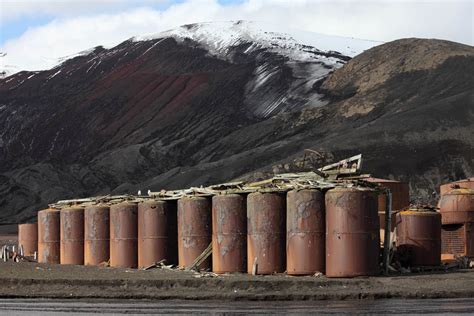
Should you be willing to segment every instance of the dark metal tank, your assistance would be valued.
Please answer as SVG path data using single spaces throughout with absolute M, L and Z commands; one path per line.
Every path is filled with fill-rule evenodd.
M 324 193 L 318 190 L 293 190 L 288 192 L 287 197 L 287 273 L 291 275 L 309 275 L 318 272 L 325 273 L 325 206 Z
M 247 222 L 246 199 L 245 195 L 233 194 L 222 195 L 214 196 L 212 200 L 212 271 L 216 273 L 245 272 L 247 265 Z
M 285 271 L 286 255 L 285 243 L 286 227 L 286 204 L 285 195 L 278 193 L 257 193 L 250 193 L 247 198 L 247 270 L 250 275 L 254 270 L 254 265 L 256 274 L 266 274 L 281 273 Z
M 377 209 L 378 205 L 378 195 L 376 191 L 370 189 L 358 188 L 335 188 L 327 192 L 325 197 L 326 205 L 326 275 L 329 277 L 344 277 L 367 276 L 379 274 L 379 221 Z

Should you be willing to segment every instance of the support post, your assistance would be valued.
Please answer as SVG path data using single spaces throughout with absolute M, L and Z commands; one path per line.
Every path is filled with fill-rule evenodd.
M 385 224 L 384 241 L 383 264 L 383 274 L 388 275 L 390 261 L 391 235 L 391 225 L 392 203 L 392 195 L 390 189 L 385 190 L 386 195 L 385 218 Z

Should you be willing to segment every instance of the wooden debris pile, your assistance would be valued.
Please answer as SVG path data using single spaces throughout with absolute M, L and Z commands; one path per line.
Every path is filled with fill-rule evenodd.
M 279 174 L 269 179 L 255 182 L 248 182 L 240 181 L 217 184 L 204 187 L 192 187 L 187 189 L 175 190 L 163 190 L 156 192 L 147 191 L 147 195 L 141 195 L 140 191 L 135 195 L 108 195 L 76 199 L 62 200 L 49 204 L 49 208 L 60 209 L 72 206 L 79 206 L 84 207 L 89 205 L 104 204 L 110 205 L 126 201 L 134 203 L 138 203 L 150 200 L 176 200 L 186 196 L 212 196 L 222 194 L 238 193 L 243 194 L 257 192 L 286 192 L 295 189 L 313 189 L 328 190 L 337 187 L 344 187 L 361 186 L 377 188 L 378 185 L 365 181 L 370 175 L 361 175 L 360 173 L 362 166 L 362 155 L 357 155 L 309 172 L 289 173 Z

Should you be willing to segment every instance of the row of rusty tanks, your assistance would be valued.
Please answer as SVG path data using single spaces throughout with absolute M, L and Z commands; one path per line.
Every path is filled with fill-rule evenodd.
M 112 267 L 144 267 L 163 259 L 169 262 L 176 262 L 173 248 L 176 248 L 176 238 L 173 239 L 176 223 L 176 211 L 175 202 L 166 203 L 162 201 L 150 201 L 138 204 L 126 202 L 112 205 L 99 204 L 82 207 L 70 207 L 59 210 L 47 209 L 38 212 L 38 262 L 83 265 L 98 265 L 109 262 Z
M 319 272 L 331 277 L 348 277 L 379 274 L 380 249 L 379 232 L 381 190 L 354 186 L 337 188 L 324 192 L 318 189 L 303 189 L 286 192 L 256 192 L 248 194 L 224 194 L 211 196 L 185 196 L 177 200 L 151 200 L 139 203 L 126 202 L 110 205 L 100 204 L 81 207 L 69 207 L 58 210 L 49 209 L 38 212 L 38 262 L 55 263 L 97 265 L 109 260 L 112 267 L 142 268 L 163 260 L 185 267 L 191 267 L 204 251 L 212 244 L 212 256 L 201 262 L 197 268 L 210 269 L 216 273 L 241 272 L 256 274 L 269 274 L 286 272 L 291 275 L 309 275 Z M 395 222 L 400 236 L 399 241 L 408 245 L 414 240 L 423 247 L 414 248 L 418 258 L 431 258 L 440 253 L 435 244 L 423 243 L 426 237 L 418 235 L 423 225 L 435 227 L 418 214 L 400 212 Z M 403 188 L 391 194 L 395 197 L 392 202 L 405 199 Z M 413 264 L 423 265 L 436 264 L 432 259 L 421 262 L 414 260 Z M 413 214 L 416 220 L 409 220 Z
M 458 256 L 474 257 L 474 178 L 471 178 L 449 183 L 440 186 L 440 199 L 438 204 L 442 217 L 442 253 L 444 259 L 453 259 Z

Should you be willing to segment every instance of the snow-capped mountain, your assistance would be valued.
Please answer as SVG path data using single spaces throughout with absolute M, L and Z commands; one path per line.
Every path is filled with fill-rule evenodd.
M 143 54 L 147 54 L 164 39 L 172 38 L 182 45 L 192 41 L 194 46 L 204 49 L 209 56 L 233 63 L 248 62 L 249 58 L 256 63 L 252 78 L 246 85 L 246 98 L 245 103 L 250 111 L 258 117 L 267 117 L 285 111 L 306 107 L 318 107 L 327 103 L 323 95 L 316 88 L 329 73 L 340 67 L 352 56 L 379 43 L 372 41 L 354 39 L 293 30 L 273 31 L 281 27 L 263 23 L 240 21 L 235 22 L 217 22 L 186 25 L 156 34 L 135 37 L 128 41 L 133 47 L 145 46 L 152 43 Z M 94 69 L 102 62 L 126 52 L 130 48 L 120 45 L 98 53 L 94 48 L 57 60 L 50 78 L 65 70 L 64 63 L 76 57 L 85 57 Z M 286 87 L 275 89 L 274 81 L 287 81 Z M 44 68 L 52 65 L 51 59 L 45 59 Z M 13 72 L 11 68 L 4 71 L 8 76 Z M 11 80 L 21 85 L 28 77 L 22 81 Z M 6 63 L 9 56 L 5 55 Z M 292 80 L 288 80 L 290 74 Z
M 190 39 L 194 40 L 214 54 L 225 57 L 231 47 L 246 43 L 253 43 L 254 47 L 249 47 L 249 50 L 263 48 L 286 55 L 292 59 L 301 61 L 307 59 L 313 59 L 318 52 L 337 51 L 343 55 L 352 57 L 373 46 L 382 44 L 382 42 L 328 35 L 288 28 L 282 25 L 248 21 L 213 22 L 185 25 L 163 32 L 147 35 L 138 35 L 134 39 L 138 41 L 161 38 L 172 37 L 179 41 Z M 29 71 L 48 70 L 73 57 L 90 53 L 91 49 L 87 48 L 75 54 L 58 57 L 50 56 L 37 56 L 33 54 L 31 60 L 18 59 L 13 54 L 3 53 L 0 57 L 0 72 L 5 72 L 6 76 L 22 71 Z M 107 49 L 119 44 L 118 42 L 108 46 L 101 43 Z
M 51 69 L 43 71 L 22 71 L 0 80 L 0 223 L 17 222 L 33 216 L 38 209 L 55 200 L 102 194 L 180 188 L 229 181 L 252 171 L 273 170 L 291 171 L 296 156 L 305 162 L 304 149 L 313 148 L 336 160 L 362 152 L 368 171 L 379 177 L 403 175 L 403 180 L 412 180 L 414 190 L 430 197 L 434 187 L 444 179 L 461 176 L 474 168 L 472 161 L 472 98 L 474 55 L 473 47 L 455 43 L 433 40 L 401 40 L 377 46 L 350 57 L 378 43 L 299 32 L 287 31 L 251 22 L 223 22 L 187 25 L 162 33 L 132 38 L 110 48 L 98 47 L 64 58 Z

